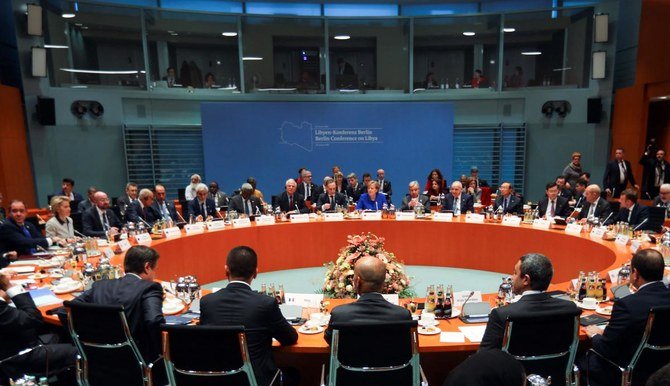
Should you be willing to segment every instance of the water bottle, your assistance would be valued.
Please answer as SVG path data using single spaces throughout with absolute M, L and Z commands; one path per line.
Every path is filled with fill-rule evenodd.
M 458 76 L 455 81 L 455 89 L 460 89 L 460 79 Z

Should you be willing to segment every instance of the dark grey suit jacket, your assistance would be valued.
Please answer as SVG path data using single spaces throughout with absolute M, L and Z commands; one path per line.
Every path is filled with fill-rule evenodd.
M 244 206 L 244 201 L 242 195 L 237 195 L 230 199 L 228 210 L 231 211 L 236 211 L 241 214 L 245 213 Z M 260 199 L 253 195 L 248 198 L 251 202 L 252 210 L 254 216 L 257 212 L 257 208 L 262 214 L 262 209 Z
M 424 206 L 424 209 L 425 213 L 430 213 L 431 209 L 430 205 L 430 201 L 429 197 L 421 194 L 419 194 L 418 199 L 420 203 Z M 410 195 L 406 195 L 403 199 L 401 205 L 399 209 L 401 211 L 411 210 L 413 209 L 409 207 L 409 202 L 411 201 L 411 197 Z

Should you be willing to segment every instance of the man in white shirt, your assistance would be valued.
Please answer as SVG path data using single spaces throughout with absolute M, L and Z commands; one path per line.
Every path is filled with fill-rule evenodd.
M 107 235 L 116 235 L 122 225 L 117 217 L 112 210 L 109 209 L 109 199 L 106 193 L 99 190 L 94 196 L 96 205 L 82 214 L 83 235 L 97 237 L 107 237 Z
M 197 197 L 197 187 L 201 182 L 201 177 L 197 174 L 193 174 L 190 179 L 190 184 L 185 187 L 185 198 L 187 201 L 191 201 L 195 198 Z

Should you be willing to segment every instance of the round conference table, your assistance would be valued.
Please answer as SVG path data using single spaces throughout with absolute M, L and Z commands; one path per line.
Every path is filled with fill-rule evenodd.
M 224 267 L 227 252 L 235 246 L 244 245 L 252 247 L 258 254 L 258 270 L 262 272 L 320 266 L 337 258 L 338 251 L 346 245 L 347 235 L 369 232 L 385 238 L 385 248 L 405 264 L 461 268 L 511 273 L 520 256 L 530 252 L 542 253 L 550 258 L 555 269 L 551 289 L 567 290 L 571 279 L 578 277 L 579 271 L 596 271 L 607 277 L 607 271 L 618 268 L 632 257 L 628 246 L 617 245 L 613 241 L 595 240 L 585 233 L 577 236 L 566 234 L 563 229 L 536 229 L 528 225 L 515 226 L 467 223 L 462 216 L 451 222 L 423 220 L 404 221 L 388 220 L 366 220 L 318 221 L 313 219 L 308 223 L 282 223 L 236 228 L 230 227 L 168 239 L 155 239 L 150 245 L 160 253 L 156 277 L 169 281 L 177 276 L 196 275 L 200 283 L 209 283 L 225 279 Z M 440 343 L 439 335 L 423 336 L 419 338 L 422 365 L 431 383 L 441 384 L 449 370 L 478 348 L 478 343 Z M 322 335 L 300 335 L 296 346 L 275 347 L 275 357 L 278 364 L 299 364 L 305 384 L 317 384 L 321 363 L 327 363 L 329 348 Z M 440 321 L 442 331 L 456 331 L 465 324 L 457 319 Z M 114 262 L 121 264 L 123 254 L 114 257 Z M 423 294 L 424 288 L 414 288 L 418 294 Z M 583 330 L 580 337 L 585 340 Z

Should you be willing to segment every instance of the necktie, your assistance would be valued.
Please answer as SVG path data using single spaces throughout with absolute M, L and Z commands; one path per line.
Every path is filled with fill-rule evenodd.
M 245 213 L 250 216 L 251 215 L 251 211 L 249 203 L 249 200 L 245 200 L 244 206 L 245 208 Z
M 306 190 L 305 188 L 306 193 L 306 197 L 311 197 L 311 188 L 310 184 L 306 184 Z
M 335 204 L 334 201 L 334 197 L 332 196 L 330 196 L 330 208 L 333 209 L 334 209 Z
M 555 216 L 555 201 L 553 200 L 552 199 L 551 204 L 550 216 L 553 217 Z
M 103 222 L 103 227 L 104 231 L 110 230 L 109 229 L 110 227 L 108 218 L 106 214 L 106 212 L 105 210 L 102 214 Z
M 27 238 L 32 239 L 32 235 L 31 234 L 25 225 L 22 225 L 21 228 L 23 233 Z M 30 254 L 34 254 L 36 251 L 36 249 L 34 248 L 30 248 Z
M 289 206 L 288 211 L 293 210 L 294 205 L 293 204 L 293 196 L 291 196 L 293 195 L 289 196 Z
M 460 196 L 454 200 L 454 215 L 460 215 Z
M 504 198 L 503 211 L 506 211 L 508 206 L 508 198 Z
M 623 161 L 622 160 L 619 164 L 620 168 L 620 183 L 624 184 L 626 176 L 626 172 L 625 165 Z
M 630 224 L 632 213 L 632 209 L 633 208 L 629 209 L 628 217 L 627 218 L 627 222 Z
M 201 203 L 201 213 L 204 218 L 207 214 L 206 210 L 205 209 L 205 203 Z
M 171 218 L 169 214 L 169 212 L 166 206 L 165 202 L 163 202 L 161 206 L 161 209 L 163 213 L 163 218 L 166 220 L 171 220 Z

